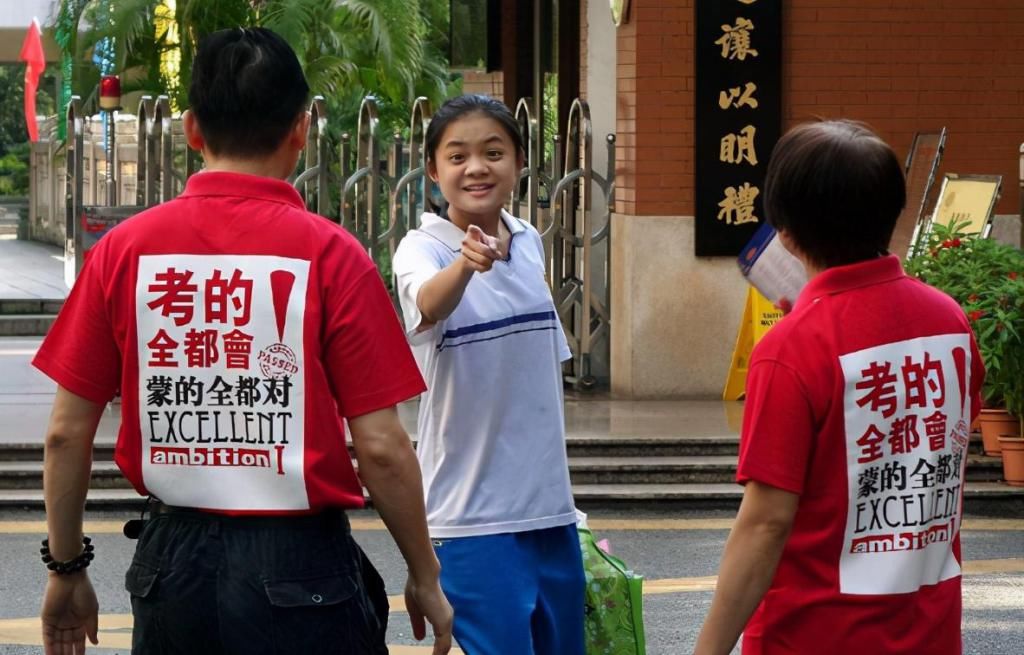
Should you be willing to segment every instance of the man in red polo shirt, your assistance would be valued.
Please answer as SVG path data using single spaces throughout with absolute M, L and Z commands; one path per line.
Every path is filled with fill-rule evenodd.
M 743 655 L 810 654 L 960 655 L 961 651 L 961 562 L 959 537 L 969 424 L 979 410 L 984 368 L 966 318 L 952 298 L 905 275 L 897 257 L 885 253 L 893 228 L 906 200 L 902 168 L 892 149 L 864 126 L 842 120 L 802 125 L 784 136 L 775 148 L 765 181 L 765 212 L 788 249 L 802 260 L 812 278 L 791 310 L 756 347 L 750 364 L 737 479 L 745 487 L 743 500 L 724 552 L 715 596 L 695 651 L 701 655 L 728 654 L 743 631 Z
M 109 233 L 96 245 L 66 304 L 33 363 L 59 384 L 46 441 L 45 490 L 49 536 L 43 556 L 51 572 L 41 613 L 47 654 L 83 648 L 86 635 L 96 644 L 97 601 L 85 569 L 94 553 L 81 528 L 95 428 L 106 403 L 121 389 L 122 417 L 115 461 L 139 493 L 159 498 L 143 530 L 126 581 L 134 612 L 133 653 L 384 653 L 388 606 L 380 577 L 351 537 L 343 509 L 363 507 L 362 480 L 410 568 L 405 600 L 417 638 L 424 637 L 424 616 L 434 626 L 436 655 L 449 651 L 452 612 L 439 587 L 439 566 L 427 534 L 419 468 L 394 406 L 425 389 L 378 271 L 355 239 L 333 223 L 306 211 L 300 195 L 286 182 L 306 142 L 308 87 L 293 50 L 278 36 L 264 29 L 238 29 L 213 33 L 199 44 L 183 127 L 190 146 L 203 152 L 207 170 L 190 178 L 181 197 L 135 216 Z M 348 454 L 341 418 L 347 419 L 360 466 L 357 478 Z

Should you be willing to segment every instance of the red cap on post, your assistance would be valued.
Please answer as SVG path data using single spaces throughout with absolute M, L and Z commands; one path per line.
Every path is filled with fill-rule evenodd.
M 109 111 L 119 109 L 121 102 L 121 94 L 120 81 L 118 75 L 105 75 L 101 77 L 100 84 L 99 105 L 101 109 Z

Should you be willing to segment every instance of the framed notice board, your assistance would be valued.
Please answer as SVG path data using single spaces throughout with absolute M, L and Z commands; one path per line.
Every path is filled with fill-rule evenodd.
M 696 135 L 695 170 L 696 256 L 736 256 L 764 221 L 762 190 L 767 163 L 781 130 L 781 59 L 782 41 L 781 0 L 707 0 L 696 3 L 695 59 L 696 67 L 695 127 Z
M 965 234 L 987 237 L 990 230 L 993 211 L 1000 196 L 1002 176 L 970 175 L 959 175 L 947 172 L 943 182 L 932 219 L 932 224 L 940 224 L 950 226 L 955 224 L 963 225 L 962 230 Z

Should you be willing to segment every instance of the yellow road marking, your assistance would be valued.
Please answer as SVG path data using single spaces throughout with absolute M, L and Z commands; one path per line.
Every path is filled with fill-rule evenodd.
M 963 566 L 963 573 L 968 575 L 981 574 L 1006 573 L 1019 573 L 1024 572 L 1024 558 L 1009 558 L 1007 559 L 976 560 L 966 561 Z
M 589 526 L 594 532 L 646 530 L 651 531 L 726 530 L 732 529 L 733 519 L 719 518 L 717 519 L 595 519 L 587 521 Z M 965 519 L 962 531 L 1024 531 L 1024 519 L 979 519 Z M 0 534 L 47 534 L 45 521 L 0 521 Z M 84 523 L 84 531 L 88 534 L 120 534 L 125 521 L 91 520 Z M 354 518 L 349 520 L 353 531 L 382 531 L 386 528 L 380 519 L 369 518 Z
M 684 592 L 688 592 L 711 591 L 715 589 L 717 576 L 707 576 L 703 577 L 649 580 L 645 580 L 643 586 L 643 595 L 655 595 Z
M 98 648 L 131 649 L 132 614 L 101 614 L 98 618 Z M 30 618 L 6 619 L 0 620 L 0 645 L 11 645 L 42 646 L 41 625 L 37 617 Z M 423 655 L 432 652 L 432 646 L 389 645 L 389 652 L 395 655 Z M 453 655 L 463 655 L 463 651 L 454 647 L 450 652 Z M 430 636 L 424 643 L 429 643 Z M 89 643 L 87 650 L 92 647 Z

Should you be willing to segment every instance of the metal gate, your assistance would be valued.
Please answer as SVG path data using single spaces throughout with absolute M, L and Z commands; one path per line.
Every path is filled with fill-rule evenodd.
M 608 353 L 610 325 L 610 215 L 614 202 L 615 135 L 607 135 L 608 167 L 603 174 L 592 169 L 593 140 L 589 106 L 580 98 L 571 104 L 565 136 L 555 136 L 551 161 L 544 162 L 544 148 L 528 97 L 518 102 L 515 114 L 526 144 L 526 162 L 508 206 L 513 214 L 530 222 L 543 237 L 549 285 L 573 355 L 563 368 L 566 381 L 579 389 L 590 389 L 603 382 L 594 370 L 595 355 Z M 311 101 L 309 135 L 300 170 L 292 180 L 311 210 L 337 221 L 356 236 L 378 266 L 394 294 L 390 263 L 401 237 L 416 227 L 435 190 L 425 168 L 425 135 L 433 112 L 426 98 L 419 98 L 412 104 L 408 135 L 393 134 L 386 144 L 381 136 L 377 102 L 371 95 L 362 101 L 355 134 L 342 134 L 338 160 L 333 160 L 327 133 L 328 119 L 324 97 L 317 96 Z M 83 121 L 80 98 L 73 97 L 67 111 L 66 235 L 66 278 L 71 285 L 88 249 L 113 226 L 142 210 L 176 196 L 189 176 L 199 169 L 199 159 L 176 137 L 167 96 L 142 98 L 137 113 L 137 189 L 130 205 L 119 197 L 114 129 L 108 133 L 105 204 L 83 203 Z M 595 193 L 604 198 L 600 217 L 593 210 Z

